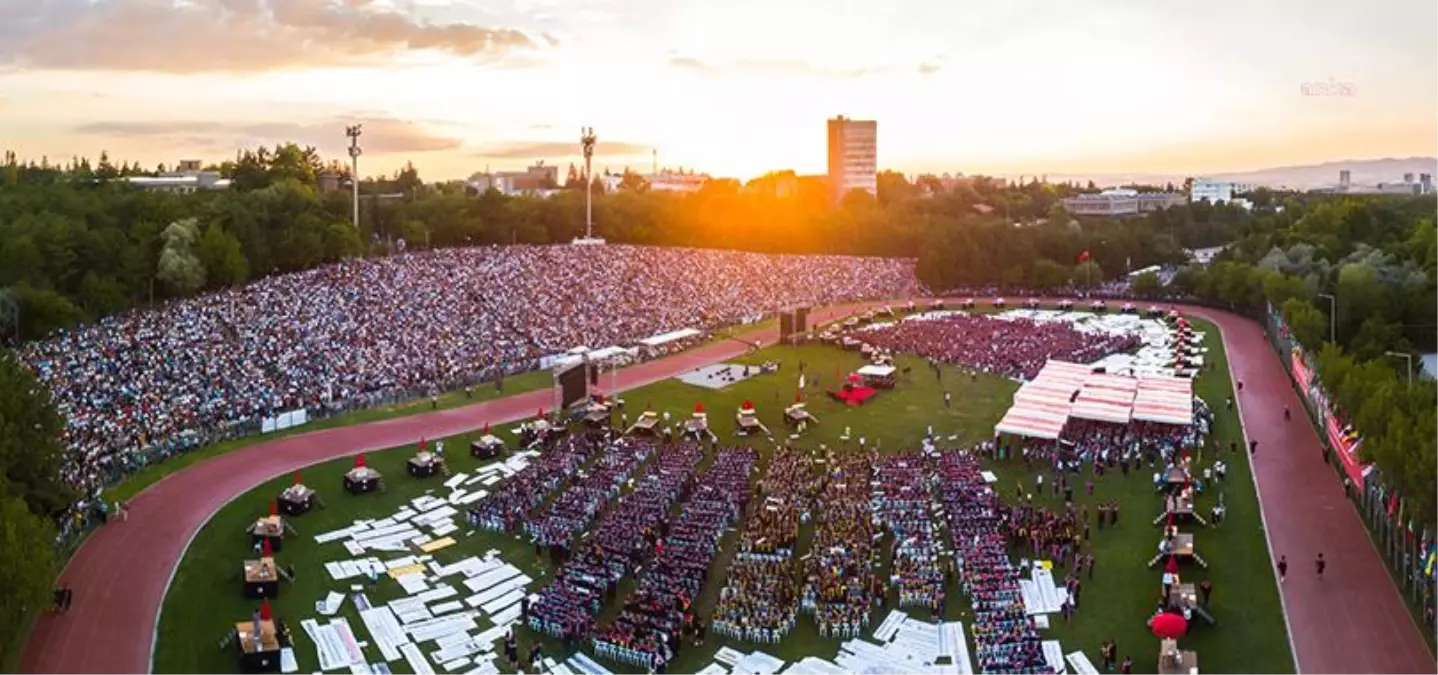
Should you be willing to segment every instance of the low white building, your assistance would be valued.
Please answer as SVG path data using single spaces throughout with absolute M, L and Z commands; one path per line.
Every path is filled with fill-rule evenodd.
M 1248 207 L 1249 201 L 1241 199 L 1235 199 L 1235 195 L 1251 192 L 1257 188 L 1254 184 L 1227 181 L 1204 178 L 1198 178 L 1191 181 L 1189 199 L 1193 202 L 1207 201 L 1212 204 L 1223 202 Z
M 180 160 L 176 171 L 161 173 L 157 176 L 129 176 L 124 179 L 132 185 L 146 190 L 187 194 L 202 190 L 217 190 L 230 188 L 231 180 L 222 178 L 219 172 L 202 170 L 200 160 Z

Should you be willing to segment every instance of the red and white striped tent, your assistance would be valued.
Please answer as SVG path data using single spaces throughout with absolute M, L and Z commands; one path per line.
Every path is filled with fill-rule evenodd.
M 1048 360 L 1043 367 L 1035 377 L 1035 381 L 1044 380 L 1056 380 L 1074 383 L 1081 386 L 1084 380 L 1093 375 L 1093 366 L 1057 360 Z
M 1126 424 L 1130 422 L 1132 409 L 1130 405 L 1094 399 L 1085 399 L 1081 394 L 1079 399 L 1074 403 L 1070 410 L 1070 416 L 1074 418 L 1118 424 Z
M 1058 438 L 1067 422 L 1068 416 L 1067 412 L 1045 409 L 1035 405 L 1016 403 L 995 427 L 995 435 L 1005 433 L 1027 437 L 1054 440 Z
M 1035 381 L 1024 384 L 1014 395 L 1015 403 L 1031 401 L 1048 402 L 1061 404 L 1067 406 L 1072 400 L 1079 387 L 1055 380 Z
M 1138 384 L 1134 378 L 1106 374 L 1094 373 L 1087 377 L 1069 413 L 1073 418 L 1120 424 L 1128 424 L 1131 418 L 1133 401 Z
M 1084 390 L 1095 389 L 1115 390 L 1129 393 L 1130 400 L 1139 386 L 1138 380 L 1132 377 L 1103 373 L 1093 373 L 1084 379 L 1083 386 Z
M 1193 422 L 1193 405 L 1192 380 L 1184 378 L 1166 377 L 1146 377 L 1140 379 L 1133 405 L 1132 419 L 1158 423 L 1190 426 Z
M 1092 401 L 1127 406 L 1131 406 L 1135 398 L 1135 393 L 1131 391 L 1122 391 L 1114 389 L 1086 388 L 1080 391 L 1076 401 Z

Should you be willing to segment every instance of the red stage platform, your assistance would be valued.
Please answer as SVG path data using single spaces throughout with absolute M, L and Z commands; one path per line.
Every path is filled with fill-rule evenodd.
M 876 389 L 866 386 L 847 386 L 836 392 L 834 391 L 829 392 L 831 396 L 849 406 L 859 406 L 878 393 Z

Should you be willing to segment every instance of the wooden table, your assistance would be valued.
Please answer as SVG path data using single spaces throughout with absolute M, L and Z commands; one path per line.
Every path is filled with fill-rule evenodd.
M 259 518 L 251 528 L 251 534 L 252 544 L 259 545 L 266 540 L 270 542 L 272 552 L 282 551 L 284 531 L 284 524 L 279 515 Z
M 1181 649 L 1178 653 L 1182 665 L 1176 665 L 1172 658 L 1171 653 L 1160 652 L 1157 671 L 1161 675 L 1188 675 L 1198 672 L 1198 654 L 1194 651 Z
M 406 469 L 409 474 L 415 477 L 426 477 L 434 475 L 438 470 L 444 459 L 432 453 L 426 451 L 418 453 L 407 461 Z
M 302 484 L 294 484 L 287 488 L 281 493 L 278 501 L 280 509 L 286 516 L 298 516 L 307 512 L 312 508 L 315 491 Z
M 1192 557 L 1195 551 L 1194 540 L 1194 535 L 1190 533 L 1179 533 L 1173 539 L 1173 546 L 1170 554 L 1181 557 Z
M 643 433 L 649 435 L 654 435 L 661 419 L 658 414 L 651 411 L 647 411 L 641 414 L 639 418 L 626 432 L 631 434 L 636 433 Z
M 275 624 L 272 620 L 259 620 L 259 643 L 255 643 L 254 636 L 256 623 L 252 620 L 236 622 L 235 627 L 240 654 L 242 671 L 252 673 L 280 673 L 281 663 L 281 649 Z
M 273 558 L 263 558 L 258 560 L 248 560 L 243 562 L 244 593 L 245 597 L 258 599 L 277 597 L 279 588 L 279 574 L 277 566 Z
M 369 492 L 377 489 L 380 479 L 380 472 L 368 467 L 358 467 L 351 470 L 345 474 L 344 481 L 345 488 L 353 494 L 360 494 Z
M 1168 600 L 1170 604 L 1176 607 L 1182 607 L 1186 604 L 1192 606 L 1197 606 L 1198 602 L 1196 592 L 1196 586 L 1191 583 L 1183 583 L 1170 589 Z
M 473 457 L 480 459 L 490 459 L 499 456 L 503 451 L 503 441 L 492 435 L 486 435 L 471 444 L 470 452 Z

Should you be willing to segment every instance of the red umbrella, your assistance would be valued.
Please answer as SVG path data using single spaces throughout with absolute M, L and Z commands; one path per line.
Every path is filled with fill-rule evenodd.
M 702 402 L 697 402 L 694 407 L 694 414 L 700 414 L 704 413 L 704 407 Z
M 301 473 L 297 471 L 293 476 L 293 484 L 298 485 L 302 484 Z
M 1177 639 L 1185 635 L 1188 627 L 1188 622 L 1179 614 L 1165 612 L 1158 615 L 1150 622 L 1150 627 L 1153 634 L 1162 639 Z
M 354 468 L 362 468 L 366 467 L 365 455 L 361 453 L 361 454 L 356 455 L 354 462 Z
M 490 426 L 488 422 L 486 422 L 483 429 L 483 434 L 485 435 L 489 435 L 490 433 Z
M 1166 564 L 1165 571 L 1170 574 L 1177 574 L 1179 570 L 1176 557 L 1170 555 Z
M 269 538 L 262 539 L 262 558 L 273 558 L 273 550 Z
M 754 410 L 754 404 L 749 400 L 745 400 L 742 405 L 742 410 Z
M 272 517 L 276 516 L 278 512 L 277 505 L 276 501 L 272 500 L 269 504 L 269 516 Z
M 265 598 L 260 609 L 261 621 L 267 621 L 271 620 L 271 609 L 269 599 Z

